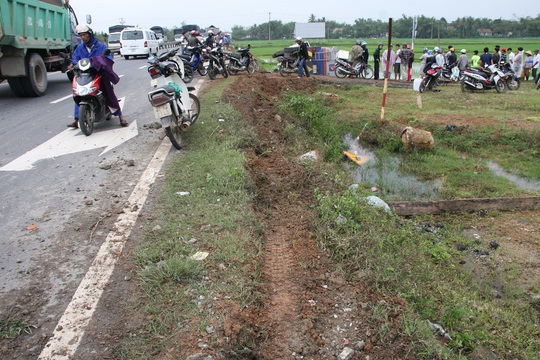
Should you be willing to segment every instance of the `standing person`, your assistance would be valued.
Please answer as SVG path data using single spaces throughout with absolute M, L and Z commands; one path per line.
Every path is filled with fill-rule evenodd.
M 428 50 L 429 49 L 425 48 L 424 47 L 422 55 L 420 57 L 420 77 L 423 77 L 424 71 L 425 65 L 426 67 L 427 58 L 429 57 Z
M 361 40 L 357 40 L 355 44 L 351 49 L 351 59 L 353 67 L 357 67 L 356 66 L 361 60 L 363 60 L 363 56 L 362 56 L 364 51 L 362 47 L 361 46 Z
M 466 49 L 462 49 L 460 52 L 461 54 L 457 62 L 457 65 L 456 65 L 460 71 L 460 73 L 466 70 L 468 65 L 468 58 L 466 54 Z
M 409 68 L 409 65 L 411 58 L 413 55 L 412 51 L 410 49 L 410 45 L 409 45 L 405 43 L 402 45 L 401 54 L 401 66 L 403 70 L 404 74 L 406 74 L 407 81 L 411 81 L 411 72 Z
M 394 64 L 394 79 L 397 80 L 401 80 L 401 60 L 400 56 L 401 52 L 401 49 L 399 44 L 396 44 L 396 51 L 395 49 L 396 58 Z
M 493 54 L 489 53 L 489 48 L 487 47 L 484 48 L 484 52 L 480 57 L 480 63 L 482 67 L 487 68 L 492 62 L 492 55 Z
M 500 65 L 500 59 L 501 57 L 498 49 L 495 46 L 492 56 L 492 64 L 496 65 L 499 69 Z
M 388 80 L 391 76 L 391 72 L 395 61 L 396 55 L 391 44 L 389 49 L 387 49 L 383 52 L 381 61 L 384 78 L 388 78 Z M 388 50 L 390 50 L 390 58 L 388 63 L 388 61 Z M 387 74 L 387 70 L 388 68 L 388 72 Z
M 363 55 L 362 53 L 363 61 L 366 65 L 367 64 L 369 60 L 369 52 L 367 48 L 367 42 L 363 41 L 362 40 L 361 46 L 363 50 Z
M 379 73 L 381 57 L 381 50 L 383 46 L 383 44 L 381 43 L 379 43 L 376 50 L 375 50 L 373 55 L 374 61 L 374 79 L 379 79 Z
M 302 38 L 301 37 L 297 37 L 295 41 L 299 46 L 299 50 L 298 54 L 300 61 L 299 59 L 298 68 L 298 78 L 302 78 L 305 72 L 306 77 L 310 77 L 309 71 L 306 63 L 309 58 L 308 50 L 308 46 L 306 42 L 303 42 Z
M 471 67 L 477 68 L 481 66 L 480 63 L 480 57 L 478 54 L 478 50 L 473 50 L 473 55 L 471 58 Z
M 540 66 L 540 58 L 539 49 L 535 49 L 534 52 L 533 61 L 532 78 L 535 79 L 536 79 L 538 74 L 538 70 Z
M 522 47 L 518 47 L 518 51 L 515 56 L 513 62 L 512 69 L 514 70 L 515 76 L 516 76 L 522 80 L 523 80 L 523 75 L 522 77 L 523 69 L 523 49 Z
M 92 29 L 87 25 L 81 24 L 76 26 L 76 31 L 79 35 L 81 37 L 82 43 L 76 47 L 72 55 L 72 62 L 68 69 L 70 69 L 81 59 L 101 56 L 107 48 L 105 44 L 97 40 Z M 112 86 L 111 81 L 115 84 L 119 81 L 119 77 L 112 69 L 112 65 L 114 62 L 112 57 L 109 53 L 107 56 L 109 63 L 101 67 L 106 71 L 108 76 L 103 76 L 101 87 L 102 91 L 106 100 L 107 106 L 114 110 L 113 115 L 119 117 L 121 127 L 122 126 L 128 126 L 128 124 L 124 119 L 119 103 Z M 79 105 L 75 102 L 74 113 L 74 121 L 66 126 L 70 128 L 78 128 Z M 104 79 L 110 79 L 109 83 Z
M 509 48 L 507 49 L 508 53 L 507 57 L 508 59 L 508 64 L 509 62 L 512 67 L 513 67 L 514 57 L 515 59 L 515 53 L 513 53 L 512 48 Z
M 445 63 L 445 58 L 442 52 L 442 49 L 438 48 L 440 47 L 435 47 L 436 55 L 436 62 L 438 66 L 443 67 Z
M 525 55 L 526 55 L 524 62 L 523 70 L 524 78 L 525 81 L 528 81 L 529 79 L 530 74 L 533 67 L 534 61 L 533 57 L 532 52 L 528 50 L 529 51 L 525 51 Z
M 455 53 L 455 48 L 451 47 L 449 53 L 448 52 L 446 56 L 447 64 L 448 68 L 452 68 L 456 66 L 457 60 L 457 56 Z
M 506 52 L 506 48 L 502 48 L 500 51 L 500 61 L 499 65 L 501 68 L 506 64 L 507 58 Z

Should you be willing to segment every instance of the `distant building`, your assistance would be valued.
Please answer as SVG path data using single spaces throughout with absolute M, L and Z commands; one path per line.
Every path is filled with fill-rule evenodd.
M 489 37 L 493 36 L 493 32 L 489 29 L 479 29 L 477 30 L 480 36 L 489 36 Z

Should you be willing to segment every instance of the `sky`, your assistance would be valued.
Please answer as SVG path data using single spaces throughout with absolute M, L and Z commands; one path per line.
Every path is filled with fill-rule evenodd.
M 507 0 L 491 0 L 488 5 L 480 1 L 458 0 L 446 4 L 412 0 L 361 1 L 341 0 L 330 1 L 314 0 L 271 0 L 267 1 L 249 0 L 205 0 L 201 1 L 173 0 L 69 0 L 80 22 L 84 22 L 87 14 L 92 16 L 92 28 L 98 32 L 108 32 L 108 26 L 120 24 L 122 18 L 125 24 L 149 28 L 153 26 L 160 26 L 169 28 L 180 27 L 184 21 L 187 24 L 196 24 L 203 28 L 213 25 L 224 31 L 229 31 L 236 25 L 246 27 L 279 20 L 283 23 L 294 22 L 307 22 L 312 14 L 316 17 L 351 24 L 358 18 L 375 19 L 386 21 L 390 18 L 399 19 L 404 15 L 408 16 L 423 15 L 427 17 L 444 18 L 449 22 L 461 17 L 466 17 L 515 20 L 527 16 L 535 17 L 540 13 L 540 9 L 533 11 L 533 7 L 517 6 L 509 12 Z

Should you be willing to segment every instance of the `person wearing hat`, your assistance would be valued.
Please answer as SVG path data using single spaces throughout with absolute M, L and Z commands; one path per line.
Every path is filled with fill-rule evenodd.
M 451 53 L 447 54 L 446 60 L 447 58 L 447 66 L 450 68 L 454 68 L 452 67 L 456 66 L 457 60 L 457 56 L 455 53 L 455 48 L 451 47 L 453 48 L 450 48 L 450 52 Z
M 381 43 L 379 43 L 376 50 L 375 50 L 373 54 L 374 62 L 374 79 L 379 79 L 379 75 L 381 56 L 381 50 L 383 46 L 383 44 Z
M 500 51 L 501 55 L 500 62 L 500 67 L 504 66 L 506 64 L 507 58 L 506 52 L 506 48 L 502 48 Z
M 539 49 L 535 49 L 534 52 L 533 61 L 533 65 L 532 76 L 535 81 L 535 83 L 538 75 L 538 70 L 540 66 L 540 58 Z
M 466 54 L 466 49 L 462 49 L 460 52 L 461 55 L 460 56 L 457 62 L 457 65 L 456 65 L 460 71 L 461 72 L 466 70 L 469 62 L 468 58 Z
M 523 72 L 523 76 L 525 81 L 528 81 L 533 67 L 533 56 L 531 51 L 529 50 L 525 51 L 526 56 L 524 60 Z

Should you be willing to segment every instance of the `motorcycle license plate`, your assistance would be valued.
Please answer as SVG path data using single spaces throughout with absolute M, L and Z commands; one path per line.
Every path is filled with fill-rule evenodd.
M 156 107 L 153 108 L 154 110 L 155 117 L 160 119 L 164 117 L 166 117 L 172 115 L 172 112 L 170 107 L 169 104 L 165 104 L 167 105 L 163 105 Z

